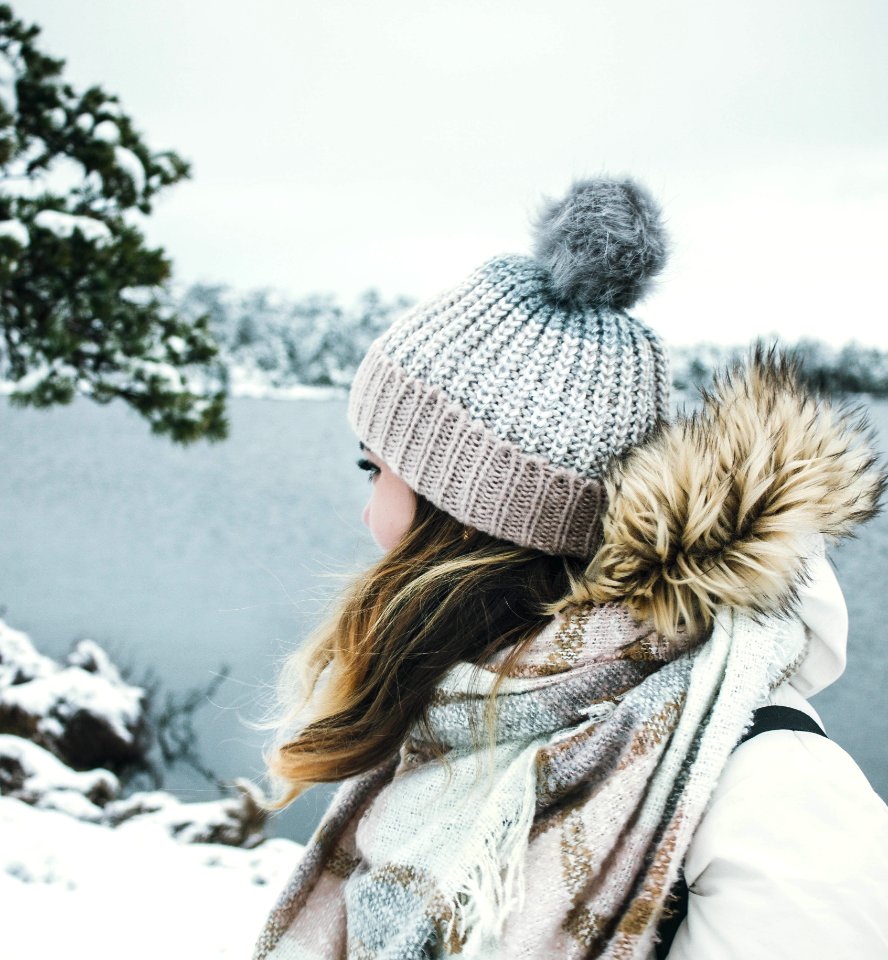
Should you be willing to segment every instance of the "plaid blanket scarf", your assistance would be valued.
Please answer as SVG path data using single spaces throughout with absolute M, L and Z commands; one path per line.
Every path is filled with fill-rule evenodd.
M 679 863 L 723 765 L 771 683 L 802 651 L 805 633 L 798 620 L 759 626 L 746 619 L 729 617 L 699 650 L 662 663 L 654 634 L 641 632 L 622 607 L 592 607 L 577 616 L 559 617 L 534 640 L 519 668 L 504 681 L 497 694 L 498 732 L 493 755 L 481 742 L 483 696 L 494 680 L 494 670 L 473 671 L 464 663 L 447 674 L 431 707 L 430 720 L 437 738 L 450 746 L 446 765 L 424 759 L 422 742 L 410 737 L 393 763 L 341 786 L 267 925 L 255 957 L 301 960 L 404 960 L 456 953 L 468 958 L 645 957 Z

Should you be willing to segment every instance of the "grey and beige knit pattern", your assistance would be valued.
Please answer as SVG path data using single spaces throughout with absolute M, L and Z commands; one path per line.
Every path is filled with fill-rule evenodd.
M 552 293 L 548 268 L 529 256 L 511 255 L 489 260 L 456 288 L 407 312 L 373 343 L 357 372 L 349 396 L 348 419 L 357 436 L 415 490 L 462 522 L 496 537 L 554 554 L 590 557 L 597 546 L 604 501 L 601 479 L 608 462 L 641 441 L 668 412 L 669 380 L 666 356 L 659 338 L 645 325 L 624 312 L 560 302 Z

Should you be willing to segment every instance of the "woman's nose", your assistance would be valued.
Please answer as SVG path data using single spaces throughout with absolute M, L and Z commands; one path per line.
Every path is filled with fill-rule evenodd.
M 364 508 L 362 515 L 362 521 L 364 525 L 369 525 L 369 515 L 370 507 L 369 502 Z

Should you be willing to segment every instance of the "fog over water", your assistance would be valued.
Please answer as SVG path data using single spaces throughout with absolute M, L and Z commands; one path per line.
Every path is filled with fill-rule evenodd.
M 27 631 L 39 648 L 52 655 L 64 654 L 74 639 L 89 636 L 102 644 L 137 680 L 151 668 L 173 692 L 208 684 L 223 663 L 232 673 L 196 717 L 204 757 L 221 778 L 261 775 L 263 735 L 243 723 L 260 717 L 283 654 L 294 648 L 319 619 L 341 581 L 330 575 L 356 572 L 380 555 L 359 517 L 368 493 L 366 475 L 356 468 L 357 442 L 346 421 L 344 398 L 289 401 L 231 399 L 231 439 L 221 444 L 181 448 L 150 434 L 143 422 L 120 404 L 102 408 L 85 400 L 51 411 L 17 410 L 0 401 L 0 610 L 10 626 Z M 884 709 L 888 672 L 885 630 L 885 585 L 888 581 L 888 520 L 883 515 L 832 554 L 848 603 L 851 627 L 848 668 L 843 678 L 813 701 L 832 736 L 852 754 L 881 795 L 888 798 L 888 715 Z M 306 840 L 331 789 L 312 791 L 272 826 L 272 831 Z M 185 769 L 172 772 L 167 785 L 186 800 L 216 796 L 215 790 Z M 888 402 L 870 406 L 884 449 L 888 440 Z

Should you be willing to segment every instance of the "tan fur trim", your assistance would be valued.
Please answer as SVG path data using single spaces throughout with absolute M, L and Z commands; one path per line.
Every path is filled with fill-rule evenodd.
M 718 377 L 711 392 L 704 393 L 702 409 L 665 426 L 613 467 L 605 482 L 609 502 L 603 542 L 570 599 L 576 602 L 627 602 L 639 619 L 651 618 L 661 635 L 672 637 L 684 630 L 698 636 L 709 627 L 715 607 L 726 604 L 756 614 L 789 612 L 795 603 L 813 533 L 836 538 L 850 536 L 857 525 L 878 513 L 887 475 L 876 462 L 871 429 L 862 410 L 832 405 L 801 387 L 794 362 L 778 352 L 757 347 L 748 365 L 735 367 Z

